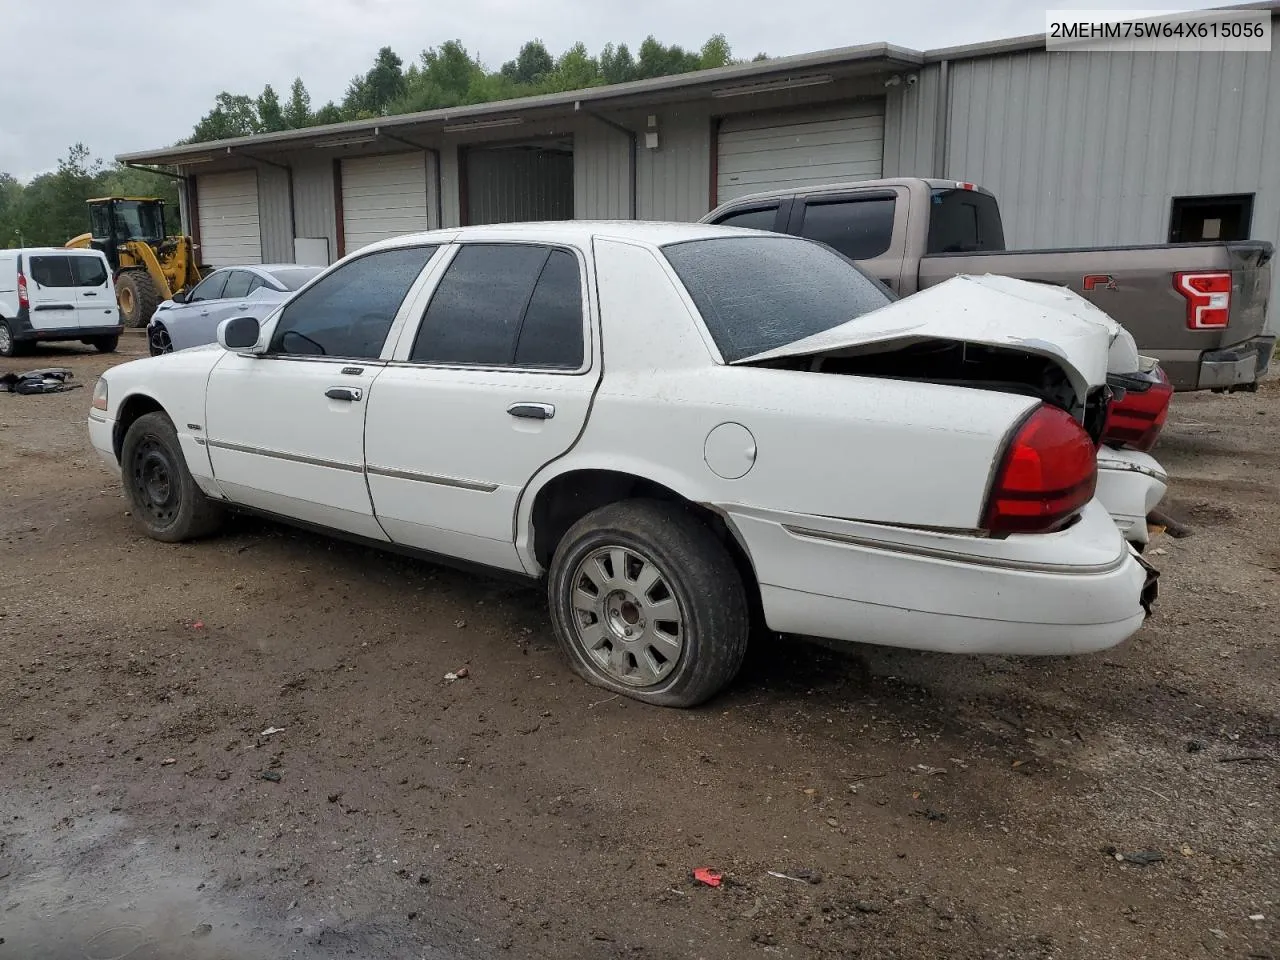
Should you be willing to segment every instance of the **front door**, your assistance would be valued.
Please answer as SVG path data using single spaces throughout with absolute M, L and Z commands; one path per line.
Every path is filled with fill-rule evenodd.
M 366 412 L 366 472 L 377 518 L 394 542 L 498 567 L 523 570 L 515 549 L 514 521 L 518 499 L 534 473 L 572 447 L 584 425 L 600 372 L 591 347 L 587 260 L 577 250 L 532 244 L 473 243 L 461 245 L 433 290 L 423 291 L 393 355 L 395 360 L 379 377 Z
M 366 411 L 385 365 L 380 355 L 407 294 L 436 248 L 412 247 L 381 251 L 348 262 L 327 275 L 286 306 L 263 332 L 269 339 L 265 354 L 227 353 L 212 371 L 207 388 L 204 432 L 215 477 L 226 496 L 233 501 L 287 517 L 375 539 L 388 539 L 373 515 L 364 473 L 364 430 Z

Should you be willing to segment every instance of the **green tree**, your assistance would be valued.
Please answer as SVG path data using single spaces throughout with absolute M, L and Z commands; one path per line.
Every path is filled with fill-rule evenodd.
M 716 34 L 707 40 L 701 49 L 699 59 L 699 65 L 701 69 L 708 69 L 725 66 L 732 62 L 732 54 L 731 49 L 724 34 Z
M 353 119 L 386 115 L 391 105 L 403 97 L 406 89 L 406 79 L 402 70 L 403 64 L 401 58 L 389 47 L 384 47 L 379 50 L 373 66 L 365 75 L 353 78 L 347 89 L 342 106 L 344 114 Z
M 626 43 L 621 44 L 616 47 L 611 43 L 603 48 L 599 57 L 601 74 L 607 84 L 613 84 L 626 82 L 636 79 L 636 63 Z
M 312 113 L 310 96 L 301 78 L 294 78 L 291 88 L 289 100 L 283 109 L 283 117 L 286 127 L 292 129 L 298 129 L 308 126 L 314 122 Z
M 590 56 L 585 45 L 579 42 L 564 53 L 556 62 L 555 69 L 546 81 L 548 90 L 557 92 L 588 88 L 603 82 L 598 61 Z
M 331 101 L 322 106 L 313 116 L 313 123 L 317 125 L 329 124 L 341 122 L 344 118 L 342 110 Z
M 276 132 L 286 129 L 287 125 L 278 96 L 271 85 L 267 84 L 257 99 L 255 104 L 258 121 L 257 129 L 262 132 Z
M 214 108 L 195 125 L 191 142 L 202 142 L 250 135 L 259 131 L 259 120 L 254 100 L 244 95 L 236 95 L 223 91 L 216 96 Z
M 541 40 L 537 39 L 524 43 L 516 59 L 503 65 L 500 71 L 503 77 L 514 84 L 536 85 L 542 82 L 555 68 L 555 61 Z

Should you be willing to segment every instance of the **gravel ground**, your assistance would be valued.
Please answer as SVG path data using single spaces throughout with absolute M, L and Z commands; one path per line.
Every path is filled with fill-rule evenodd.
M 75 347 L 47 349 L 21 366 L 71 365 L 86 389 L 44 397 L 0 396 L 0 463 L 3 467 L 0 588 L 0 958 L 246 960 L 271 957 L 1020 958 L 1279 958 L 1280 610 L 1280 382 L 1255 394 L 1178 396 L 1157 455 L 1175 478 L 1165 505 L 1195 532 L 1185 540 L 1157 535 L 1150 558 L 1164 571 L 1157 615 L 1124 647 L 1078 659 L 959 658 L 861 647 L 836 651 L 794 642 L 754 651 L 740 680 L 704 709 L 682 712 L 647 708 L 576 681 L 556 650 L 538 589 L 447 570 L 246 518 L 210 542 L 167 547 L 135 532 L 118 486 L 88 447 L 84 420 L 95 375 L 144 349 L 132 336 L 112 358 Z M 706 865 L 724 873 L 720 889 L 694 884 L 689 871 Z

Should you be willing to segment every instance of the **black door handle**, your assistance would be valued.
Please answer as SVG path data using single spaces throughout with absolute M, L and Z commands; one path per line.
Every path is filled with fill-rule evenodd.
M 330 399 L 349 402 L 360 401 L 362 397 L 362 390 L 358 388 L 338 386 L 329 388 L 324 395 Z
M 97 296 L 97 293 L 93 291 L 87 291 L 83 292 L 84 297 L 85 296 L 93 297 Z
M 553 404 L 539 403 L 517 403 L 507 407 L 507 412 L 514 417 L 532 419 L 550 419 L 554 416 L 555 408 Z

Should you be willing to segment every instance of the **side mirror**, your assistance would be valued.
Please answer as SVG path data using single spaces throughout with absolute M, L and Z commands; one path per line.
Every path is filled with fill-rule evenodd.
M 228 351 L 239 351 L 250 350 L 257 345 L 260 334 L 260 326 L 256 318 L 246 316 L 228 319 L 220 323 L 217 332 L 217 338 L 220 345 Z
M 186 304 L 189 300 L 189 292 L 185 291 L 180 291 L 173 294 L 171 298 L 172 302 L 179 304 Z

